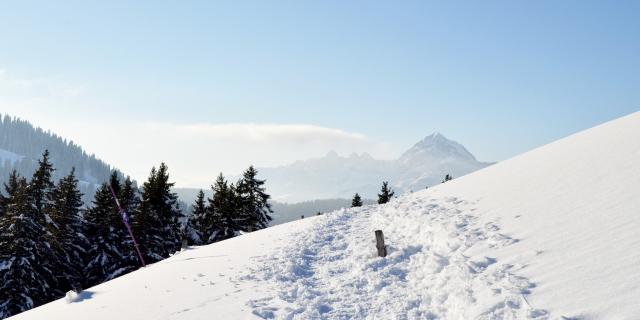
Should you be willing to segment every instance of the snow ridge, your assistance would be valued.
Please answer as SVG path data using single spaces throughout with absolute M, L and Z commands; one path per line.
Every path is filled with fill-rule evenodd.
M 422 319 L 548 319 L 548 312 L 530 306 L 525 297 L 536 286 L 527 279 L 516 274 L 523 266 L 502 263 L 491 257 L 473 260 L 466 255 L 467 251 L 476 248 L 499 248 L 508 246 L 519 241 L 499 232 L 498 224 L 490 222 L 481 225 L 473 214 L 474 203 L 452 198 L 436 199 L 423 195 L 409 195 L 382 206 L 370 206 L 345 210 L 316 218 L 312 228 L 295 236 L 295 242 L 271 255 L 255 259 L 257 266 L 241 277 L 241 281 L 256 282 L 269 288 L 263 296 L 250 300 L 247 304 L 255 315 L 268 319 L 364 319 L 375 318 Z M 381 226 L 386 235 L 389 255 L 384 259 L 375 256 L 373 231 Z

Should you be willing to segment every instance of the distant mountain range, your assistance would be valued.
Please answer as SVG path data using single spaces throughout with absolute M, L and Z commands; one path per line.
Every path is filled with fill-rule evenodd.
M 440 183 L 444 176 L 448 174 L 458 177 L 490 165 L 490 163 L 480 162 L 462 145 L 445 137 L 441 134 L 435 133 L 426 137 L 404 153 L 396 160 L 378 160 L 366 153 L 343 157 L 331 151 L 325 157 L 297 161 L 289 165 L 267 168 L 259 168 L 259 178 L 267 180 L 267 192 L 272 195 L 284 221 L 300 215 L 341 208 L 357 192 L 365 199 L 375 199 L 383 181 L 390 181 L 391 186 L 399 193 L 420 189 Z M 43 151 L 48 148 L 55 168 L 54 179 L 59 179 L 75 167 L 84 197 L 85 204 L 89 205 L 98 185 L 107 180 L 112 169 L 108 164 L 87 153 L 79 146 L 50 132 L 34 126 L 26 121 L 8 116 L 0 116 L 0 184 L 6 181 L 11 171 L 15 169 L 23 176 L 30 177 L 36 168 Z M 195 197 L 197 189 L 175 189 L 181 200 L 190 205 Z M 284 205 L 299 202 L 306 202 L 301 208 Z M 327 200 L 320 203 L 311 202 L 318 199 Z M 230 181 L 235 181 L 237 177 L 230 176 Z
M 426 137 L 404 153 L 396 160 L 377 160 L 366 153 L 343 157 L 331 152 L 321 158 L 297 161 L 289 165 L 269 168 L 259 168 L 260 177 L 267 180 L 268 190 L 275 200 L 292 203 L 317 199 L 351 198 L 356 192 L 366 198 L 375 199 L 383 181 L 389 181 L 391 186 L 399 193 L 422 189 L 440 183 L 447 173 L 457 178 L 492 164 L 479 161 L 462 145 L 445 137 L 438 132 Z

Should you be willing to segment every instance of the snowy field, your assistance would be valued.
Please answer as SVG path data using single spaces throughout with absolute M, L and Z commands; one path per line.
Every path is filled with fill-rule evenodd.
M 19 315 L 15 319 L 388 319 L 640 319 L 640 174 L 640 112 L 583 132 L 431 189 L 399 197 L 390 203 L 340 211 L 278 226 L 207 246 L 188 250 L 141 270 Z M 373 232 L 376 228 L 384 231 L 389 253 L 386 258 L 377 258 Z

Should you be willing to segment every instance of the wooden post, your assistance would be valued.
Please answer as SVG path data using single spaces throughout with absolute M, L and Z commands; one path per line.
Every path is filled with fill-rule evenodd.
M 182 250 L 186 250 L 188 247 L 188 241 L 185 237 L 183 240 L 182 238 L 181 248 Z
M 387 253 L 386 247 L 384 241 L 384 236 L 382 230 L 377 230 L 375 231 L 376 241 L 376 245 L 379 257 L 386 257 Z

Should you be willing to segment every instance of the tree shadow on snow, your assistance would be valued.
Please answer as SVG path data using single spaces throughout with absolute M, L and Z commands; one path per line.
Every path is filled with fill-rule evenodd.
M 87 290 L 77 293 L 71 300 L 70 303 L 74 303 L 83 302 L 81 301 L 92 299 L 96 292 Z

